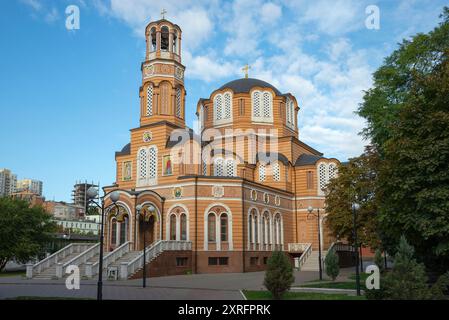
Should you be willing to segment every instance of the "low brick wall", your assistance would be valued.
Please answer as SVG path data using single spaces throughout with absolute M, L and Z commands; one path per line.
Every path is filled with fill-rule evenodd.
M 175 275 L 182 275 L 192 271 L 192 251 L 164 251 L 155 259 L 148 264 L 146 264 L 146 271 L 147 277 L 155 277 Z M 131 279 L 137 279 L 142 278 L 143 270 L 140 270 L 131 277 Z M 177 266 L 177 258 L 186 258 L 186 264 L 182 266 Z

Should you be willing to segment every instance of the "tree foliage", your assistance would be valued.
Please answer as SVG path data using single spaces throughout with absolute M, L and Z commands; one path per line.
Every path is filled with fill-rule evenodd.
M 28 203 L 24 201 L 5 197 L 0 199 L 0 272 L 4 268 L 7 262 L 13 259 L 21 263 L 25 263 L 40 253 L 46 243 L 51 240 L 51 234 L 56 229 L 55 224 L 51 221 L 51 217 L 42 207 L 38 206 L 30 207 Z
M 377 207 L 375 200 L 375 191 L 379 161 L 377 153 L 373 148 L 367 148 L 364 154 L 356 158 L 350 159 L 349 163 L 339 167 L 339 172 L 338 176 L 330 182 L 327 188 L 327 193 L 325 205 L 328 213 L 327 220 L 328 225 L 334 235 L 348 240 L 353 244 L 353 217 L 351 205 L 355 200 L 360 204 L 360 208 L 357 212 L 357 223 L 358 239 L 359 243 L 376 248 L 379 244 L 376 219 Z
M 350 209 L 350 204 L 355 198 L 360 199 L 361 208 L 359 213 L 358 228 L 362 244 L 367 244 L 376 248 L 376 237 L 380 239 L 379 247 L 394 255 L 401 234 L 405 235 L 415 249 L 417 259 L 424 262 L 427 268 L 440 273 L 446 271 L 449 264 L 449 86 L 449 8 L 445 7 L 442 16 L 442 21 L 435 29 L 426 34 L 418 34 L 411 38 L 403 41 L 374 74 L 374 86 L 365 93 L 363 102 L 357 113 L 367 120 L 367 127 L 362 133 L 371 140 L 372 148 L 359 157 L 351 160 L 348 165 L 340 168 L 340 176 L 331 183 L 326 201 L 329 214 L 328 220 L 333 233 L 352 239 Z
M 277 300 L 281 299 L 283 295 L 286 291 L 290 289 L 291 284 L 294 282 L 294 278 L 292 265 L 289 259 L 285 253 L 281 251 L 274 251 L 270 258 L 268 259 L 267 264 L 267 269 L 265 275 L 264 284 L 267 289 L 272 293 L 273 298 Z
M 382 274 L 379 290 L 367 290 L 366 294 L 368 299 L 408 300 L 441 299 L 446 299 L 444 292 L 449 284 L 448 279 L 449 274 L 442 275 L 432 287 L 428 285 L 428 279 L 425 272 L 424 264 L 418 263 L 414 257 L 414 248 L 409 244 L 404 236 L 401 235 L 394 259 L 393 267 L 391 271 Z
M 325 270 L 327 275 L 333 280 L 335 280 L 339 274 L 340 271 L 339 266 L 339 258 L 335 251 L 336 250 L 331 249 L 327 254 L 325 258 Z

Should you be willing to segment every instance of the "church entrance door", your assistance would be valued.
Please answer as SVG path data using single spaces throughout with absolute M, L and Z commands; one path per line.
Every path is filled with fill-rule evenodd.
M 154 216 L 150 216 L 148 220 L 148 221 L 141 220 L 140 222 L 139 229 L 140 230 L 139 235 L 139 250 L 143 250 L 144 246 L 144 240 L 147 247 L 155 241 L 155 221 Z M 144 232 L 145 234 L 145 239 L 144 238 Z

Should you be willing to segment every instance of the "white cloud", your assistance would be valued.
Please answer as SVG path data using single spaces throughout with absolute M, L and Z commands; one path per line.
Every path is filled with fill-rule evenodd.
M 218 79 L 241 77 L 241 66 L 247 62 L 251 64 L 250 76 L 264 80 L 274 85 L 283 92 L 290 92 L 296 96 L 301 108 L 299 117 L 300 139 L 316 147 L 330 157 L 337 157 L 343 160 L 361 153 L 366 142 L 358 135 L 365 122 L 354 113 L 362 99 L 363 93 L 371 84 L 371 69 L 366 51 L 355 49 L 347 33 L 359 28 L 358 19 L 363 27 L 364 10 L 360 10 L 361 6 L 353 1 L 338 0 L 331 7 L 324 0 L 286 2 L 282 3 L 260 0 L 236 0 L 232 2 L 194 2 L 189 0 L 181 2 L 171 0 L 163 2 L 138 0 L 128 1 L 110 0 L 109 14 L 127 23 L 138 36 L 143 36 L 143 28 L 149 21 L 159 19 L 162 6 L 168 11 L 167 18 L 180 25 L 183 30 L 183 63 L 187 66 L 185 79 L 194 79 L 209 83 Z M 311 41 L 316 48 L 312 53 L 304 51 L 305 45 Z M 298 12 L 296 21 L 283 16 L 293 13 Z M 330 35 L 332 41 L 319 41 Z M 274 22 L 283 28 L 273 28 Z M 279 24 L 281 16 L 283 21 Z
M 232 76 L 236 76 L 239 70 L 239 66 L 234 63 L 228 62 L 211 54 L 209 55 L 197 55 L 193 56 L 189 51 L 186 50 L 183 52 L 184 62 L 188 67 L 186 70 L 186 77 L 194 79 L 204 80 L 202 81 L 209 82 L 218 79 Z
M 42 4 L 37 0 L 21 0 L 21 2 L 29 6 L 34 10 L 36 11 L 40 11 L 42 8 Z
M 282 13 L 282 8 L 278 5 L 275 4 L 271 2 L 269 2 L 262 5 L 261 10 L 261 19 L 263 23 L 273 24 L 277 22 L 277 20 L 281 17 Z

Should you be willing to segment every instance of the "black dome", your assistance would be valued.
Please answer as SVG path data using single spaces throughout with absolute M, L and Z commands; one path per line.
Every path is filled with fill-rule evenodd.
M 280 91 L 272 85 L 264 81 L 258 79 L 250 78 L 241 78 L 243 79 L 239 79 L 231 81 L 225 84 L 217 90 L 222 90 L 228 88 L 234 91 L 234 93 L 249 93 L 252 88 L 257 86 L 262 87 L 266 87 L 270 88 L 274 91 L 276 95 L 282 95 Z

